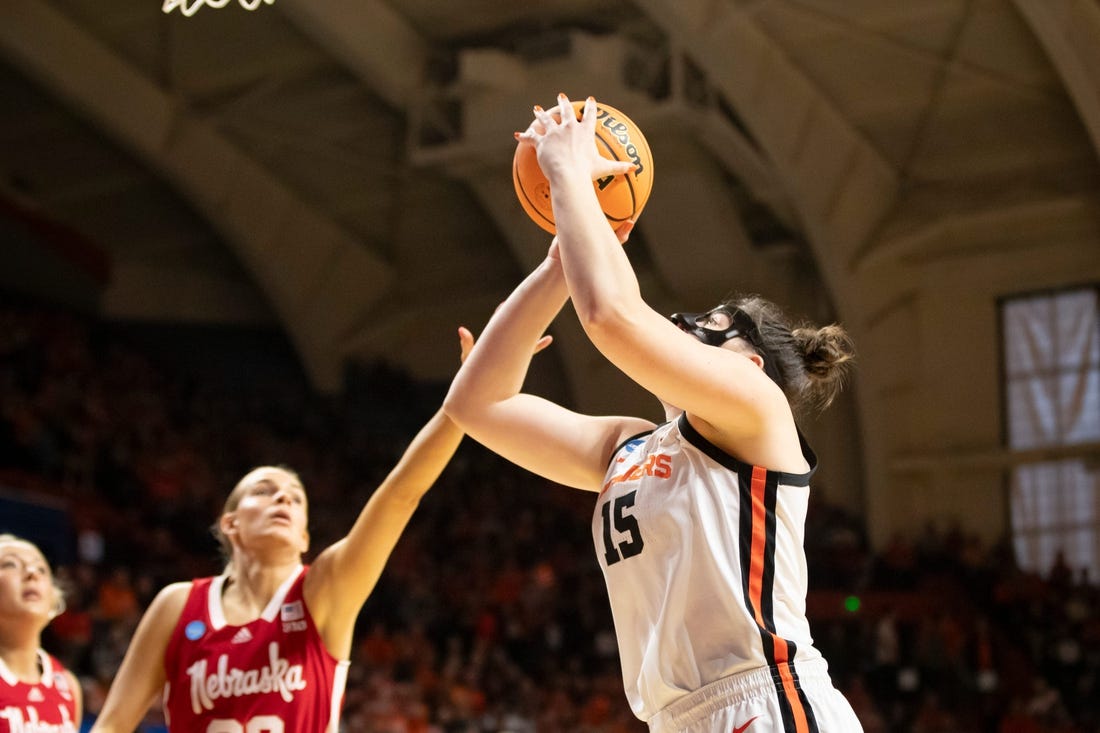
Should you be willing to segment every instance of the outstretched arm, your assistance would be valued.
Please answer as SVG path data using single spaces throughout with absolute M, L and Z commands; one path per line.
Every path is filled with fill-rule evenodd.
M 530 345 L 545 331 L 567 300 L 567 288 L 554 245 L 549 256 L 517 287 L 505 302 L 497 309 L 468 359 L 458 373 L 444 404 L 445 410 L 476 440 L 514 463 L 561 484 L 594 491 L 599 491 L 610 452 L 622 438 L 653 426 L 647 421 L 633 418 L 595 417 L 578 414 L 541 398 L 520 392 L 531 358 Z
M 355 620 L 363 604 L 377 583 L 387 560 L 423 496 L 436 481 L 456 451 L 465 433 L 440 409 L 429 420 L 413 439 L 395 466 L 372 494 L 347 536 L 324 550 L 313 562 L 303 591 L 311 613 L 330 652 L 341 660 L 349 655 Z M 465 360 L 474 342 L 472 334 L 466 328 L 459 328 L 461 359 Z
M 304 591 L 312 615 L 330 652 L 342 659 L 348 657 L 356 617 L 381 575 L 387 560 L 423 496 L 436 481 L 458 448 L 464 433 L 440 408 L 413 439 L 395 466 L 372 495 L 347 536 L 322 552 L 311 566 Z M 463 326 L 459 331 L 461 360 L 465 361 L 474 345 L 474 336 Z M 547 336 L 536 340 L 532 350 L 537 352 L 549 344 L 551 339 Z

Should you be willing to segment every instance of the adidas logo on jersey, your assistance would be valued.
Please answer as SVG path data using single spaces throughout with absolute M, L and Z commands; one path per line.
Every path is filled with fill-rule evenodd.
M 39 688 L 35 687 L 29 691 L 28 696 L 28 700 L 32 702 L 41 702 L 45 699 L 43 694 Z
M 241 627 L 231 640 L 231 643 L 236 644 L 241 644 L 246 643 L 252 640 L 253 636 L 247 627 Z

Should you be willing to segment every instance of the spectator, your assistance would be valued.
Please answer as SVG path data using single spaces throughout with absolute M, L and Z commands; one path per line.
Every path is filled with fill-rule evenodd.
M 176 357 L 162 364 L 138 343 L 96 323 L 44 310 L 0 306 L 0 479 L 4 484 L 56 495 L 73 506 L 74 525 L 96 531 L 95 551 L 57 568 L 58 581 L 66 586 L 69 608 L 43 631 L 43 642 L 81 680 L 87 709 L 95 714 L 132 632 L 132 622 L 101 619 L 96 610 L 98 592 L 117 566 L 125 567 L 139 611 L 148 606 L 153 590 L 173 580 L 217 573 L 222 569 L 204 518 L 218 511 L 221 487 L 241 468 L 293 453 L 333 487 L 332 512 L 316 511 L 312 527 L 316 544 L 333 539 L 345 525 L 339 508 L 363 501 L 409 440 L 408 426 L 373 419 L 385 405 L 386 385 L 374 384 L 371 405 L 355 395 L 336 407 L 281 371 L 276 390 L 262 376 L 278 358 L 240 356 L 260 362 L 250 383 L 230 385 L 212 372 L 195 375 Z M 368 733 L 364 716 L 378 687 L 396 701 L 406 728 L 426 716 L 430 733 L 449 730 L 580 731 L 582 723 L 597 733 L 642 733 L 622 696 L 618 658 L 601 578 L 589 559 L 588 504 L 580 493 L 532 485 L 532 479 L 471 443 L 459 451 L 439 490 L 428 494 L 403 536 L 359 620 L 357 642 L 373 628 L 397 649 L 387 669 L 376 668 L 356 646 L 344 705 L 346 730 Z M 1042 575 L 1023 572 L 1014 562 L 1010 541 L 985 545 L 964 536 L 961 557 L 945 557 L 936 576 L 915 561 L 914 537 L 901 531 L 877 551 L 855 544 L 856 558 L 836 559 L 827 541 L 809 555 L 810 601 L 830 587 L 829 574 L 846 561 L 874 568 L 859 591 L 865 604 L 858 614 L 810 616 L 815 627 L 836 637 L 830 666 L 844 670 L 844 690 L 858 706 L 857 713 L 868 733 L 882 720 L 889 733 L 910 733 L 926 690 L 938 688 L 938 680 L 910 672 L 918 658 L 912 639 L 928 606 L 952 616 L 963 641 L 964 682 L 938 699 L 963 733 L 1100 730 L 1100 590 L 1085 569 L 1077 569 L 1064 597 Z M 13 443 L 12 410 L 30 425 L 85 425 L 81 441 L 58 440 L 62 467 L 70 450 L 92 455 L 91 478 L 70 481 Z M 202 460 L 187 463 L 194 472 L 182 483 L 187 511 L 164 512 L 145 495 L 137 471 L 166 445 Z M 459 720 L 448 697 L 455 679 L 485 700 L 481 715 Z M 812 505 L 807 523 L 820 529 L 856 518 L 825 502 Z M 439 388 L 397 377 L 394 395 L 424 390 L 410 402 L 429 405 L 440 396 Z M 1041 721 L 1027 714 L 1025 705 L 1050 697 L 1032 686 L 1037 675 L 1060 700 Z M 498 632 L 482 639 L 476 623 L 484 613 L 494 617 Z M 563 590 L 550 605 L 540 589 L 547 579 Z M 163 724 L 155 709 L 142 725 L 150 732 Z M 82 388 L 51 387 L 49 400 L 36 397 L 54 380 Z M 1075 680 L 1059 671 L 1060 659 L 1071 659 Z M 297 409 L 311 417 L 296 424 L 283 413 Z M 914 685 L 912 694 L 898 691 L 898 680 Z M 269 394 L 295 393 L 272 403 Z

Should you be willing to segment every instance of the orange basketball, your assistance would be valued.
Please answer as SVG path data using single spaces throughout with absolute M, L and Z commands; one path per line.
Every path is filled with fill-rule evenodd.
M 600 154 L 609 159 L 634 161 L 636 168 L 626 175 L 610 176 L 593 182 L 602 210 L 613 228 L 628 220 L 637 219 L 646 203 L 652 190 L 653 178 L 653 160 L 649 145 L 637 125 L 619 110 L 602 103 L 597 103 L 596 142 Z M 536 224 L 551 234 L 556 233 L 551 201 L 549 184 L 538 163 L 534 146 L 526 143 L 517 145 L 512 169 L 515 191 L 524 210 Z M 579 120 L 582 114 L 584 102 L 572 102 Z

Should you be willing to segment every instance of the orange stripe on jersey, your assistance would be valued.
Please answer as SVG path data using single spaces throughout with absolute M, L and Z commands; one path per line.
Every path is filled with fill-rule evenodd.
M 749 583 L 749 593 L 757 623 L 763 628 L 765 624 L 761 610 L 766 541 L 766 516 L 765 495 L 767 470 L 755 465 L 753 469 L 750 491 L 752 502 L 752 532 Z
M 788 642 L 772 631 L 770 618 L 765 620 L 763 612 L 764 577 L 766 564 L 775 560 L 768 554 L 775 551 L 773 546 L 769 551 L 767 539 L 767 469 L 755 465 L 752 469 L 750 488 L 752 521 L 751 546 L 748 587 L 750 603 L 761 632 L 770 638 L 773 651 L 773 661 L 780 678 L 780 694 L 785 697 L 793 719 L 794 729 L 791 733 L 811 733 L 816 730 L 816 726 L 812 726 L 803 705 L 790 663 L 790 652 Z

